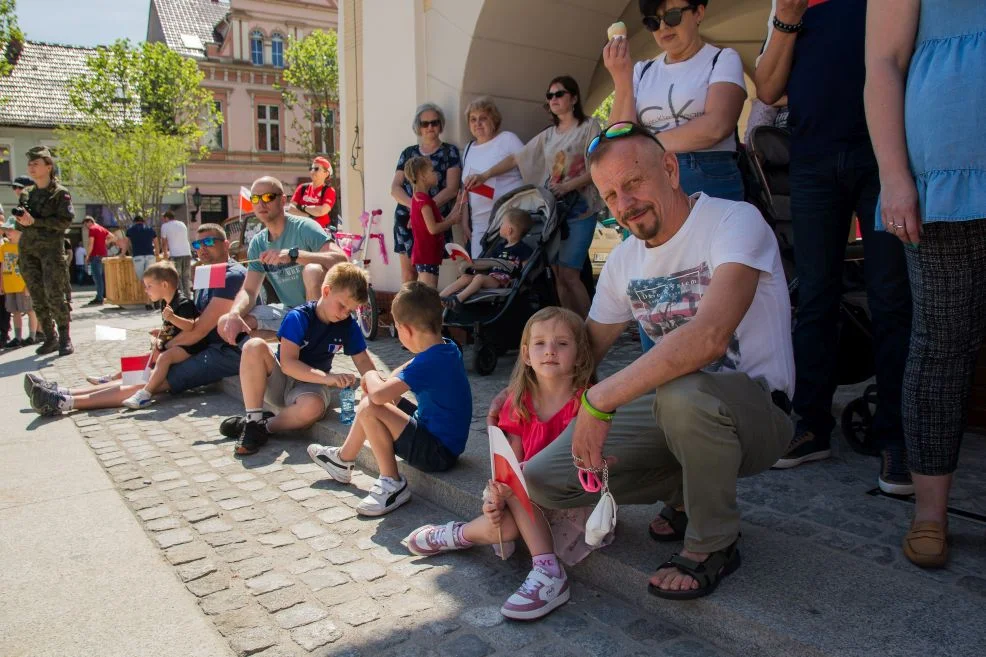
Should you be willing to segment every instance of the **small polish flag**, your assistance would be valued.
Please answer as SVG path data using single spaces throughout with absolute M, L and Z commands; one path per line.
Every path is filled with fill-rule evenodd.
M 221 264 L 209 265 L 201 264 L 196 267 L 194 272 L 193 289 L 199 290 L 206 289 L 221 288 L 225 286 L 226 272 L 226 263 L 219 263 Z
M 127 356 L 121 357 L 121 385 L 138 385 L 147 383 L 150 375 L 150 363 L 151 353 L 137 356 Z
M 251 197 L 251 191 L 245 187 L 241 186 L 240 190 L 239 207 L 242 212 L 249 212 L 253 211 L 253 205 L 250 199 Z
M 502 430 L 495 426 L 488 426 L 492 476 L 493 480 L 507 485 L 521 502 L 533 520 L 535 519 L 532 503 L 530 499 L 523 474 L 515 454 Z
M 468 190 L 470 192 L 487 198 L 492 200 L 494 196 L 494 188 L 486 184 L 481 184 L 473 187 Z
M 126 329 L 96 324 L 94 328 L 94 336 L 96 340 L 104 340 L 119 341 L 126 340 Z
M 453 261 L 464 260 L 471 263 L 472 260 L 467 251 L 460 245 L 453 243 L 446 243 L 445 248 L 449 256 Z

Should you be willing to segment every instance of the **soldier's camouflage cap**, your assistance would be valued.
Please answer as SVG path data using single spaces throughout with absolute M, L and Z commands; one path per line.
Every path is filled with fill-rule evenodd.
M 49 149 L 43 146 L 37 146 L 28 150 L 26 155 L 27 155 L 28 160 L 34 160 L 44 158 L 51 160 L 53 157 Z

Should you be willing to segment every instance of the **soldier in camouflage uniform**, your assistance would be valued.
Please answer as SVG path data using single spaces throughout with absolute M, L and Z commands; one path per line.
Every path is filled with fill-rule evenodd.
M 59 355 L 68 355 L 74 352 L 69 333 L 69 307 L 66 300 L 70 285 L 63 257 L 63 245 L 64 233 L 74 219 L 74 211 L 68 190 L 60 184 L 54 175 L 54 163 L 50 151 L 44 147 L 36 147 L 28 150 L 28 173 L 35 184 L 24 189 L 19 198 L 19 207 L 13 212 L 22 232 L 20 244 L 20 268 L 32 298 L 41 329 L 45 335 L 45 342 L 36 350 L 37 354 L 47 354 L 58 350 Z

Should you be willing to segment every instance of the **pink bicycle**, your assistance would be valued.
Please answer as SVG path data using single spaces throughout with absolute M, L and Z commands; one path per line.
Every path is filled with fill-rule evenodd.
M 383 232 L 374 232 L 383 210 L 362 211 L 360 218 L 362 234 L 333 231 L 333 238 L 346 255 L 348 260 L 364 269 L 369 277 L 370 273 L 369 266 L 372 260 L 369 254 L 368 244 L 370 240 L 378 240 L 380 252 L 384 264 L 390 264 Z M 371 281 L 367 303 L 359 306 L 353 315 L 366 340 L 375 340 L 381 325 L 379 317 L 380 311 Z M 393 326 L 386 325 L 392 336 L 396 333 Z

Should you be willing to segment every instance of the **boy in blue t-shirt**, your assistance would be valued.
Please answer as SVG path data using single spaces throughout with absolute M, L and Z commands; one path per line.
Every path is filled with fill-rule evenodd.
M 358 407 L 356 419 L 343 447 L 329 447 L 313 444 L 308 447 L 309 456 L 340 483 L 350 483 L 355 460 L 364 443 L 368 440 L 381 475 L 355 510 L 362 515 L 379 516 L 390 512 L 410 499 L 408 483 L 399 475 L 395 455 L 421 470 L 435 472 L 449 470 L 464 450 L 472 415 L 472 397 L 461 354 L 455 343 L 444 339 L 441 334 L 443 308 L 437 291 L 421 282 L 405 283 L 393 300 L 391 310 L 401 343 L 416 355 L 386 378 L 376 372 L 369 372 L 362 380 L 364 395 Z M 418 407 L 400 396 L 409 390 L 416 395 Z
M 368 279 L 366 273 L 356 265 L 346 263 L 335 266 L 326 274 L 318 300 L 305 303 L 291 310 L 285 317 L 278 332 L 279 345 L 275 356 L 263 338 L 251 338 L 242 347 L 240 378 L 247 416 L 227 418 L 220 427 L 221 434 L 239 437 L 234 453 L 239 456 L 254 454 L 266 443 L 270 434 L 307 428 L 323 417 L 329 406 L 331 388 L 344 388 L 354 385 L 356 380 L 352 374 L 330 374 L 334 354 L 341 352 L 351 356 L 361 376 L 374 371 L 363 336 L 351 313 L 368 299 Z M 264 413 L 263 402 L 285 408 L 278 414 Z

